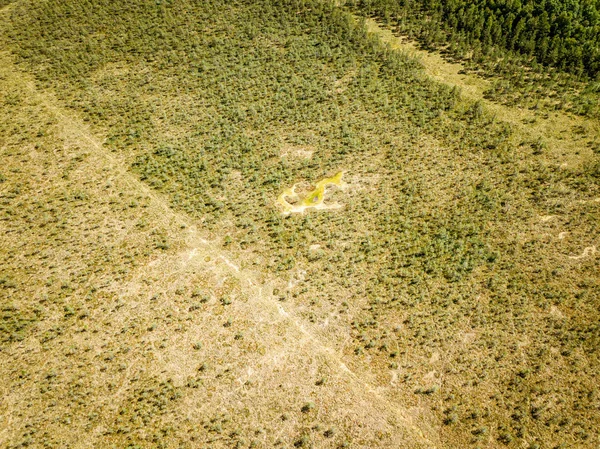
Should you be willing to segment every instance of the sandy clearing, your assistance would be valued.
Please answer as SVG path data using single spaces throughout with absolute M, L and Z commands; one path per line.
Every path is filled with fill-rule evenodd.
M 592 256 L 595 255 L 596 251 L 596 246 L 589 246 L 591 247 L 586 247 L 580 255 L 574 256 L 573 255 L 569 256 L 568 255 L 569 259 L 575 260 L 579 260 L 587 258 Z
M 285 189 L 279 196 L 277 200 L 278 204 L 283 207 L 282 215 L 288 215 L 294 213 L 303 213 L 308 209 L 324 210 L 335 209 L 339 209 L 343 206 L 337 203 L 328 204 L 324 203 L 327 189 L 330 186 L 336 186 L 343 190 L 347 185 L 342 179 L 344 172 L 340 171 L 335 175 L 331 177 L 322 179 L 316 183 L 314 188 L 301 198 L 296 191 L 298 184 L 294 184 L 291 188 Z M 298 202 L 296 204 L 290 204 L 289 200 Z

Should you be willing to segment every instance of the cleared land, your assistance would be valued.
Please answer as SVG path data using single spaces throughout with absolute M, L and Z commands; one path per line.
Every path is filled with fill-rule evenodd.
M 366 447 L 388 447 L 391 443 L 430 448 L 430 444 L 396 407 L 385 400 L 357 373 L 350 371 L 327 345 L 272 295 L 272 285 L 252 270 L 242 270 L 227 258 L 231 256 L 202 237 L 190 220 L 165 206 L 165 201 L 124 170 L 121 160 L 105 150 L 85 124 L 59 107 L 53 97 L 36 91 L 26 74 L 18 72 L 4 53 L 1 72 L 5 125 L 3 138 L 3 222 L 2 245 L 3 277 L 1 378 L 10 380 L 2 385 L 2 442 L 9 447 L 31 446 L 124 447 L 140 442 L 154 446 L 182 444 L 217 447 L 286 444 L 307 440 L 328 448 L 355 439 Z M 29 133 L 15 131 L 34 123 L 39 125 Z
M 318 2 L 235 2 L 19 2 L 3 9 L 0 73 L 0 211 L 1 379 L 0 445 L 11 447 L 478 447 L 597 447 L 600 403 L 597 381 L 600 364 L 598 225 L 600 204 L 597 122 L 507 107 L 481 100 L 476 78 L 461 77 L 458 67 L 421 53 L 425 69 L 415 60 L 383 46 L 340 9 Z M 342 203 L 342 208 L 285 215 L 277 199 L 289 186 L 321 180 L 342 171 L 346 190 L 327 189 L 326 203 Z

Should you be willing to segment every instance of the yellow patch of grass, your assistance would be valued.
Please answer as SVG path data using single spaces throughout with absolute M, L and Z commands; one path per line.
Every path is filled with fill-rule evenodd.
M 339 187 L 343 189 L 346 185 L 342 179 L 343 175 L 343 171 L 341 171 L 331 177 L 327 177 L 317 182 L 314 189 L 309 192 L 301 200 L 296 192 L 297 183 L 290 188 L 285 189 L 278 197 L 278 202 L 284 209 L 282 214 L 287 215 L 294 213 L 302 213 L 306 210 L 311 208 L 323 210 L 326 209 L 337 209 L 341 207 L 339 203 L 327 204 L 324 203 L 325 195 L 327 187 L 331 185 Z M 290 204 L 287 199 L 296 200 L 299 204 Z

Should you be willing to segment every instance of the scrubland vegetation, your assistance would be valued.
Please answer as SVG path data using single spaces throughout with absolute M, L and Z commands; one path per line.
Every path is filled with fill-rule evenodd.
M 393 408 L 409 410 L 433 447 L 598 447 L 599 441 L 600 299 L 598 244 L 600 197 L 597 128 L 585 125 L 563 138 L 581 141 L 581 155 L 559 159 L 543 138 L 529 136 L 490 114 L 480 102 L 466 102 L 457 89 L 432 81 L 417 60 L 385 47 L 343 9 L 322 1 L 64 1 L 48 0 L 40 2 L 20 1 L 9 7 L 2 34 L 20 69 L 35 76 L 38 87 L 80 120 L 147 190 L 145 196 L 118 191 L 97 192 L 102 210 L 86 210 L 86 191 L 60 190 L 83 155 L 61 162 L 64 172 L 47 181 L 38 202 L 16 173 L 47 177 L 31 160 L 38 152 L 48 158 L 58 144 L 30 143 L 42 133 L 36 117 L 5 112 L 3 157 L 13 162 L 0 170 L 3 230 L 8 243 L 2 247 L 3 280 L 2 351 L 33 340 L 49 347 L 64 334 L 68 321 L 84 320 L 104 303 L 113 303 L 133 264 L 143 267 L 159 254 L 181 251 L 185 244 L 172 223 L 155 224 L 143 211 L 153 195 L 168 200 L 170 208 L 219 244 L 221 252 L 274 284 L 274 301 L 291 310 L 353 370 L 363 375 Z M 208 410 L 192 441 L 223 447 L 376 447 L 392 447 L 389 429 L 378 430 L 381 442 L 341 420 L 335 425 L 321 412 L 343 395 L 319 376 L 303 398 L 291 386 L 279 395 L 294 403 L 294 425 L 275 438 L 277 413 L 258 399 L 257 412 L 230 411 L 231 417 Z M 129 392 L 109 427 L 113 444 L 177 447 L 186 428 L 169 403 L 183 403 L 190 390 L 224 395 L 233 378 L 209 356 L 180 384 L 149 375 Z M 227 356 L 258 352 L 263 342 L 250 324 L 237 328 L 245 313 L 257 313 L 236 294 L 221 294 L 208 278 L 198 291 L 192 276 L 174 295 L 173 316 L 184 310 L 196 314 L 179 322 L 180 327 L 219 322 L 212 342 L 227 341 Z M 343 171 L 347 189 L 328 191 L 328 200 L 344 206 L 339 209 L 284 215 L 276 199 L 293 184 L 313 183 Z M 111 227 L 101 219 L 113 209 L 134 234 L 106 245 L 69 220 L 88 218 L 109 237 Z M 11 89 L 2 95 L 5 111 L 27 110 L 24 93 Z M 139 338 L 161 329 L 165 316 L 148 314 L 135 330 Z M 183 351 L 196 354 L 207 350 L 202 326 Z M 127 357 L 116 348 L 121 337 L 114 335 L 101 364 Z M 111 277 L 111 289 L 102 297 L 89 285 L 94 278 Z M 34 293 L 23 286 L 43 268 L 46 287 Z M 396 8 L 390 15 L 373 3 L 368 9 L 395 25 Z M 34 381 L 37 388 L 52 390 L 59 375 Z M 156 301 L 149 284 L 141 290 L 150 298 L 143 306 L 151 310 Z M 84 413 L 57 399 L 67 416 Z M 9 448 L 37 439 L 27 436 L 9 441 Z M 405 15 L 402 24 L 416 28 L 417 18 Z M 167 349 L 177 333 L 162 332 Z M 538 80 L 553 78 L 540 64 Z M 207 380 L 206 369 L 220 370 L 220 376 Z M 71 360 L 89 360 L 73 351 Z M 259 319 L 264 333 L 273 331 Z

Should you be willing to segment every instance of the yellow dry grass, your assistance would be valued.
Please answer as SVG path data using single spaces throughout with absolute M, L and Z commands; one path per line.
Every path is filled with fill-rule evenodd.
M 343 206 L 337 203 L 328 204 L 324 203 L 327 186 L 335 186 L 341 189 L 345 188 L 346 184 L 342 181 L 343 171 L 341 171 L 331 177 L 327 177 L 320 180 L 316 183 L 313 189 L 309 191 L 301 199 L 296 191 L 297 184 L 284 190 L 279 196 L 277 202 L 283 209 L 283 214 L 288 215 L 292 213 L 302 213 L 308 209 L 326 210 L 331 209 L 338 209 Z M 290 204 L 289 200 L 297 203 L 299 204 Z

